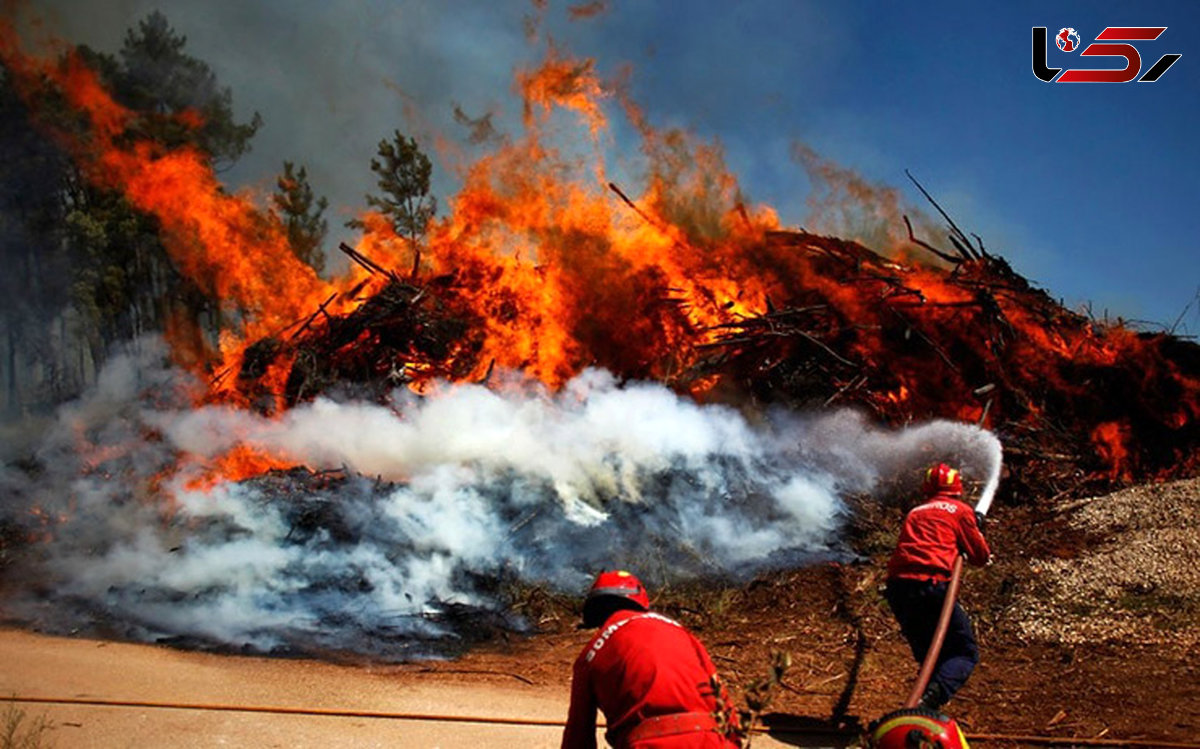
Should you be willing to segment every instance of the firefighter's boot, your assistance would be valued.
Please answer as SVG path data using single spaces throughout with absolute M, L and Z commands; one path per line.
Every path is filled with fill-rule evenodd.
M 944 704 L 949 700 L 949 696 L 943 686 L 937 682 L 931 682 L 920 699 L 919 706 L 935 711 L 939 711 Z

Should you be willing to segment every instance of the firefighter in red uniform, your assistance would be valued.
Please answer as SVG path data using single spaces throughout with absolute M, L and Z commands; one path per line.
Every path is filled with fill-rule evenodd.
M 950 466 L 940 462 L 926 471 L 923 489 L 926 500 L 910 510 L 905 518 L 896 548 L 889 561 L 885 596 L 918 663 L 924 661 L 934 635 L 956 558 L 962 553 L 972 565 L 983 566 L 990 561 L 990 550 L 981 532 L 982 517 L 960 499 L 963 493 L 961 473 Z M 921 706 L 937 711 L 964 685 L 980 657 L 969 619 L 961 606 L 956 602 L 930 684 L 921 699 Z
M 623 571 L 600 572 L 587 596 L 583 610 L 583 628 L 600 628 L 574 663 L 569 714 L 562 742 L 563 749 L 595 749 L 597 708 L 605 714 L 608 727 L 605 736 L 610 745 L 619 749 L 671 749 L 690 748 L 737 749 L 738 717 L 703 645 L 677 622 L 650 610 L 646 589 L 634 575 Z

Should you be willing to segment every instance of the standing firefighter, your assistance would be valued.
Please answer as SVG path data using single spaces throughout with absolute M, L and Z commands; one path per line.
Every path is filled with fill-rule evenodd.
M 896 548 L 888 562 L 888 578 L 885 596 L 918 663 L 924 661 L 933 639 L 955 561 L 961 553 L 972 565 L 983 566 L 990 561 L 990 549 L 980 530 L 982 519 L 962 500 L 963 486 L 960 472 L 942 462 L 927 470 L 923 486 L 925 501 L 910 510 L 905 518 Z M 956 601 L 932 678 L 920 701 L 922 707 L 938 710 L 964 685 L 979 659 L 979 652 L 969 619 L 961 606 Z
M 601 572 L 588 593 L 583 609 L 583 628 L 600 628 L 574 663 L 569 714 L 561 745 L 565 749 L 594 749 L 595 743 L 597 708 L 603 712 L 609 725 L 605 736 L 609 744 L 620 749 L 677 749 L 682 747 L 734 749 L 740 745 L 734 737 L 738 726 L 737 715 L 703 645 L 676 621 L 650 611 L 646 589 L 634 575 L 623 571 Z

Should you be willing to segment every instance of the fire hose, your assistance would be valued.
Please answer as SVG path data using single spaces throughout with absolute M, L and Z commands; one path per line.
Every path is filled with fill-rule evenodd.
M 917 706 L 928 684 L 942 647 L 959 590 L 963 566 L 963 558 L 960 554 L 955 560 L 934 636 L 915 683 L 905 703 L 905 708 L 913 708 Z
M 407 713 L 366 710 L 210 703 L 159 702 L 136 700 L 115 700 L 95 698 L 41 697 L 8 695 L 0 697 L 0 702 L 71 706 L 121 708 L 189 710 L 215 712 L 233 712 L 342 718 L 359 718 L 450 723 L 468 723 L 501 726 L 523 726 L 561 728 L 566 724 L 562 720 L 425 713 Z M 981 743 L 989 742 L 1046 746 L 1112 747 L 1179 749 L 1200 749 L 1200 744 L 1132 739 L 1071 737 L 1024 734 L 980 733 L 967 735 L 970 741 Z M 755 728 L 754 733 L 795 736 L 841 736 L 848 740 L 857 739 L 857 733 L 846 731 L 814 730 L 810 728 L 773 726 Z

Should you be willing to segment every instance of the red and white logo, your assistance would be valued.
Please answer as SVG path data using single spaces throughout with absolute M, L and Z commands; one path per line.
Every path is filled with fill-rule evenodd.
M 1080 43 L 1080 38 L 1078 32 L 1073 28 L 1061 28 L 1055 38 L 1058 47 L 1061 51 L 1068 52 L 1074 51 Z
M 1111 57 L 1123 60 L 1124 67 L 1064 69 L 1048 65 L 1048 38 L 1047 27 L 1033 27 L 1032 64 L 1034 75 L 1042 81 L 1061 83 L 1126 83 L 1136 80 L 1140 82 L 1156 82 L 1181 56 L 1180 52 L 1162 55 L 1143 75 L 1141 53 L 1131 42 L 1155 41 L 1168 27 L 1107 27 L 1079 53 L 1083 57 Z M 1063 27 L 1054 38 L 1059 51 L 1070 53 L 1077 49 L 1082 41 L 1080 35 L 1074 28 Z

